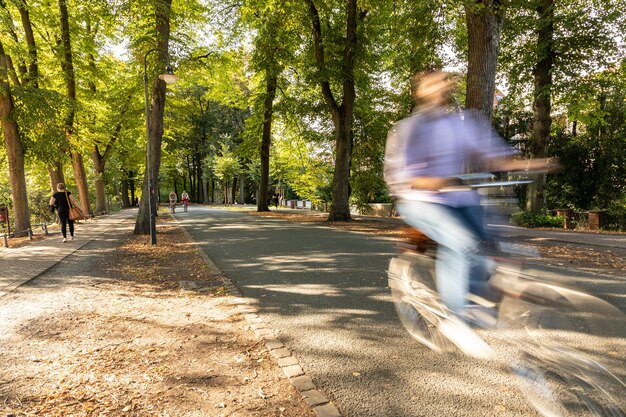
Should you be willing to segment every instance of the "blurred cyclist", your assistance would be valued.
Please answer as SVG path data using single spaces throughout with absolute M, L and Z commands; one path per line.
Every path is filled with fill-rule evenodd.
M 181 200 L 186 212 L 189 202 L 189 195 L 185 192 L 187 191 L 183 191 L 183 192 L 181 195 Z
M 387 140 L 385 162 L 385 179 L 397 203 L 397 209 L 407 223 L 438 243 L 438 248 L 435 265 L 437 289 L 444 304 L 460 317 L 464 317 L 469 288 L 485 288 L 490 274 L 490 262 L 483 255 L 482 241 L 488 239 L 483 220 L 484 215 L 477 192 L 467 189 L 453 188 L 460 184 L 459 176 L 474 171 L 505 171 L 546 168 L 547 160 L 514 160 L 515 151 L 497 136 L 487 122 L 468 112 L 456 112 L 451 105 L 456 82 L 448 73 L 438 71 L 419 74 L 415 79 L 417 83 L 413 93 L 418 111 L 399 122 L 390 130 Z
M 175 211 L 177 200 L 177 195 L 173 190 L 171 193 L 170 191 L 169 197 L 170 211 L 171 213 L 175 213 Z

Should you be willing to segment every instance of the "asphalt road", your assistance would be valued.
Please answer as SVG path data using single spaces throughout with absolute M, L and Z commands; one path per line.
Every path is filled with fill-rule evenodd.
M 458 353 L 441 355 L 429 351 L 408 336 L 397 319 L 387 285 L 386 270 L 390 259 L 395 253 L 390 241 L 360 234 L 311 225 L 303 225 L 226 210 L 192 206 L 188 213 L 177 213 L 176 217 L 213 260 L 241 289 L 244 295 L 256 303 L 260 315 L 299 359 L 305 371 L 322 391 L 334 402 L 345 417 L 428 416 L 538 416 L 520 392 L 517 380 L 511 376 L 508 365 L 516 354 L 509 342 L 512 334 L 503 332 L 485 335 L 497 351 L 496 359 L 488 363 L 468 358 Z M 590 352 L 619 352 L 614 362 L 623 364 L 626 344 L 623 338 L 577 336 L 575 342 Z M 549 273 L 566 282 L 595 280 L 593 287 L 605 293 L 619 293 L 622 300 L 625 292 L 623 281 L 592 275 L 570 279 L 560 270 L 552 269 Z

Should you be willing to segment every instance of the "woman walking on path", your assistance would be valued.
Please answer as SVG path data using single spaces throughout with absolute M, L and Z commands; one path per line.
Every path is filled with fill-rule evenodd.
M 74 240 L 74 220 L 69 218 L 70 206 L 80 208 L 80 206 L 71 194 L 71 193 L 66 190 L 64 183 L 57 183 L 57 191 L 51 198 L 49 204 L 53 210 L 56 208 L 61 224 L 61 229 L 63 237 L 62 242 L 65 243 L 67 236 L 67 226 L 69 222 L 70 240 Z

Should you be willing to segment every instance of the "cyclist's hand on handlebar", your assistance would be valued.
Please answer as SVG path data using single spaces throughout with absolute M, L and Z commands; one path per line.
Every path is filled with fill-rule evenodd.
M 416 189 L 431 191 L 437 191 L 449 187 L 453 187 L 462 184 L 458 178 L 431 177 L 422 176 L 424 177 L 415 177 L 411 182 L 411 188 Z

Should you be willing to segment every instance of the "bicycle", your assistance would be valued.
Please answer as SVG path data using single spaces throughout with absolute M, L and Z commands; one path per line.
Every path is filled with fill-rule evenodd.
M 532 406 L 543 415 L 551 417 L 569 415 L 571 410 L 585 410 L 595 416 L 626 416 L 624 405 L 619 403 L 626 390 L 626 384 L 599 362 L 580 352 L 564 346 L 568 343 L 555 337 L 557 331 L 587 333 L 601 325 L 606 326 L 607 317 L 624 323 L 622 311 L 596 297 L 544 281 L 524 271 L 523 264 L 509 254 L 499 250 L 492 258 L 494 270 L 489 284 L 496 299 L 470 293 L 467 300 L 479 308 L 472 310 L 464 320 L 459 318 L 442 303 L 436 288 L 435 265 L 436 243 L 411 228 L 408 243 L 400 244 L 401 254 L 391 259 L 388 271 L 388 280 L 396 310 L 402 324 L 411 336 L 431 350 L 442 353 L 458 349 L 471 356 L 481 359 L 489 359 L 493 354 L 492 348 L 473 328 L 480 327 L 498 331 L 516 329 L 524 333 L 523 339 L 516 335 L 506 340 L 520 352 L 520 358 L 509 365 L 521 384 L 522 391 Z M 473 188 L 503 188 L 528 182 L 508 181 L 506 182 L 473 184 Z M 462 335 L 466 344 L 458 344 L 450 335 L 451 326 Z M 493 317 L 485 311 L 496 313 Z
M 170 213 L 174 214 L 175 213 L 176 205 L 176 201 L 170 201 L 170 206 L 169 204 L 170 212 Z
M 185 212 L 189 211 L 188 210 L 189 201 L 185 199 L 186 200 L 182 200 L 182 203 L 184 211 Z

